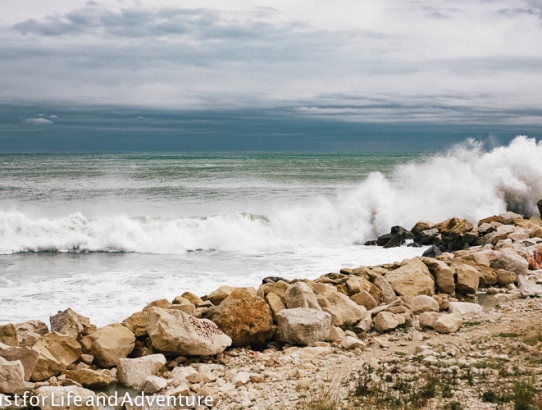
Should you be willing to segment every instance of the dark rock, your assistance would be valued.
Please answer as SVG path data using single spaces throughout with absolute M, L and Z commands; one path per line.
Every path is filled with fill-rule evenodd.
M 382 247 L 387 248 L 398 247 L 404 244 L 405 242 L 405 238 L 400 235 L 395 235 Z
M 541 216 L 542 218 L 542 199 L 538 201 L 537 204 L 538 209 Z
M 290 280 L 281 277 L 275 276 L 270 276 L 268 277 L 267 277 L 262 280 L 262 284 L 273 283 L 280 282 L 278 281 L 283 281 L 287 283 L 290 283 Z
M 366 246 L 373 246 L 377 245 L 377 241 L 375 240 L 369 240 L 371 241 L 367 241 L 363 244 Z
M 407 247 L 414 247 L 418 248 L 423 246 L 415 242 L 412 242 L 408 244 L 407 243 Z
M 386 234 L 381 236 L 376 240 L 376 244 L 379 246 L 383 246 L 388 242 L 391 240 L 394 235 L 390 234 Z
M 404 228 L 400 226 L 393 226 L 391 229 L 391 234 L 394 235 L 400 235 L 406 239 L 413 239 L 415 235 L 411 232 Z
M 381 236 L 377 239 L 376 243 L 378 246 L 382 246 L 386 248 L 397 247 L 403 245 L 407 239 L 411 239 L 415 237 L 413 233 L 400 226 L 393 226 L 390 233 Z
M 434 240 L 438 236 L 439 232 L 437 228 L 431 228 L 433 229 L 429 229 L 421 231 L 414 239 L 415 243 L 419 244 L 420 245 L 428 245 L 433 244 Z
M 436 245 L 432 245 L 430 248 L 425 251 L 422 255 L 424 257 L 431 257 L 433 258 L 441 254 L 442 254 L 442 250 L 437 246 Z

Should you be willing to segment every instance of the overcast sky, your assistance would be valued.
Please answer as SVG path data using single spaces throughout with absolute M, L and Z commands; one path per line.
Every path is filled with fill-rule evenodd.
M 417 1 L 399 0 L 277 0 L 271 1 L 239 0 L 138 0 L 79 1 L 75 0 L 2 0 L 0 16 L 0 102 L 66 102 L 72 104 L 106 104 L 137 105 L 178 109 L 240 109 L 257 107 L 289 110 L 303 115 L 359 121 L 420 121 L 542 124 L 542 0 L 421 0 Z

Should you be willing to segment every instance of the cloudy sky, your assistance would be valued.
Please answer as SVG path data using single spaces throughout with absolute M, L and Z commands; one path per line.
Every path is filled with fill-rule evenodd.
M 171 109 L 231 110 L 251 108 L 285 109 L 300 115 L 356 121 L 430 121 L 465 123 L 542 124 L 542 0 L 374 0 L 273 0 L 196 0 L 114 0 L 92 1 L 66 0 L 2 0 L 0 25 L 0 103 L 26 102 L 161 107 Z

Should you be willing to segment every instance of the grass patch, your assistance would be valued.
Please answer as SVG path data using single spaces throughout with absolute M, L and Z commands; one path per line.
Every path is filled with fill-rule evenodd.
M 537 332 L 524 338 L 523 341 L 526 344 L 533 346 L 539 343 L 540 342 L 542 342 L 542 331 L 537 331 Z
M 498 333 L 497 336 L 503 338 L 512 338 L 519 337 L 520 335 L 516 333 L 512 333 L 500 332 L 502 333 Z

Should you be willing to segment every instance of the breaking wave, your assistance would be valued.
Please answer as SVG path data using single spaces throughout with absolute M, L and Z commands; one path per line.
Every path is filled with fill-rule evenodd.
M 338 192 L 333 198 L 315 197 L 303 204 L 273 210 L 264 216 L 241 213 L 232 213 L 190 218 L 166 218 L 146 217 L 132 218 L 125 216 L 94 218 L 90 219 L 81 213 L 74 213 L 58 219 L 33 217 L 17 211 L 0 211 L 0 254 L 47 251 L 62 252 L 128 252 L 170 254 L 181 254 L 191 250 L 213 250 L 246 253 L 292 250 L 315 245 L 360 243 L 388 230 L 393 225 L 399 224 L 409 228 L 420 219 L 439 221 L 452 216 L 462 217 L 475 221 L 486 216 L 512 210 L 528 216 L 536 212 L 536 202 L 542 198 L 542 143 L 533 138 L 518 136 L 508 145 L 485 151 L 483 144 L 472 140 L 454 147 L 447 152 L 397 167 L 389 178 L 378 172 L 370 174 L 357 188 Z

